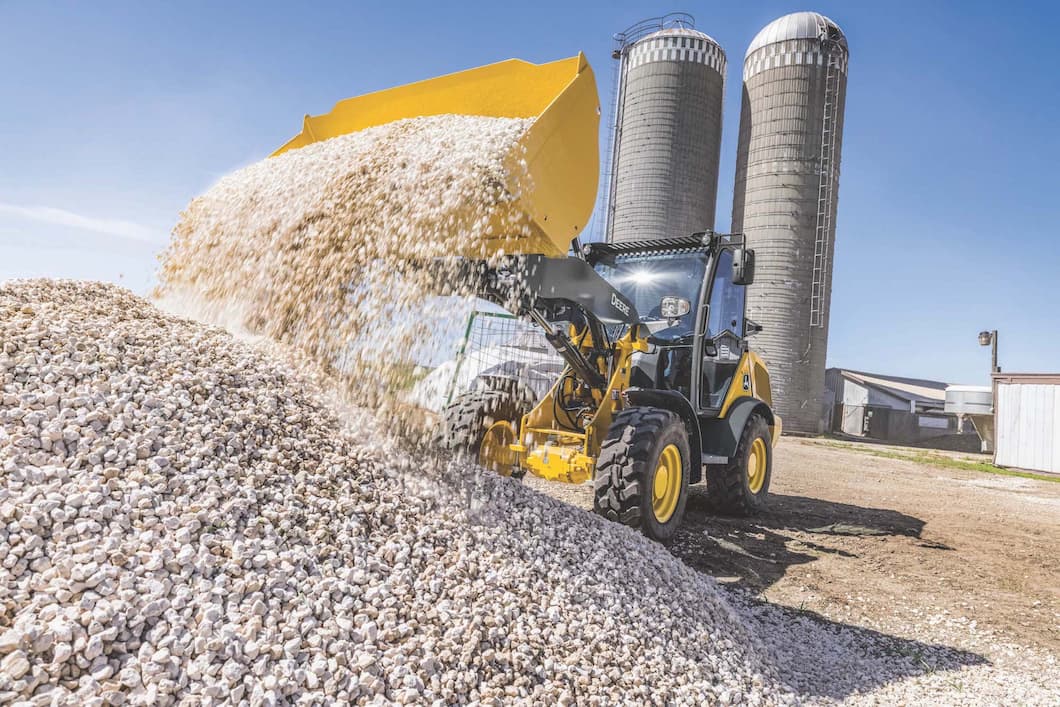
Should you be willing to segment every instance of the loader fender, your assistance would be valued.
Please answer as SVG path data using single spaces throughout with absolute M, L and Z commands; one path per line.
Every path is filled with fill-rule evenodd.
M 677 414 L 682 420 L 687 428 L 688 434 L 690 458 L 694 460 L 700 460 L 703 448 L 699 426 L 697 422 L 697 416 L 689 401 L 677 391 L 639 388 L 630 388 L 623 392 L 623 396 L 630 406 L 641 406 L 661 408 Z M 698 483 L 702 478 L 702 466 L 698 463 L 691 463 L 689 471 L 689 483 Z
M 703 450 L 708 454 L 731 458 L 735 453 L 744 428 L 752 414 L 757 413 L 763 416 L 772 428 L 776 422 L 771 408 L 762 400 L 748 396 L 741 398 L 732 404 L 725 418 L 700 419 L 701 438 Z

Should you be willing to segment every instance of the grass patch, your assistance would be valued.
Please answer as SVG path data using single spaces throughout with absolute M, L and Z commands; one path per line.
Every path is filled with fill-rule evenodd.
M 948 456 L 922 451 L 907 453 L 886 449 L 874 449 L 865 445 L 858 445 L 834 441 L 821 441 L 817 443 L 829 447 L 850 450 L 876 457 L 882 458 L 902 460 L 944 468 L 981 472 L 1004 476 L 1025 478 L 1056 483 L 1060 483 L 1060 475 L 1041 474 L 1032 472 L 1012 470 L 995 466 L 991 464 L 968 459 L 956 459 Z

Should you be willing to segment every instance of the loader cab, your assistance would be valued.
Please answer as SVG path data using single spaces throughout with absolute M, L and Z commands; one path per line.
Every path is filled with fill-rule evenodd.
M 735 381 L 749 331 L 745 319 L 745 287 L 753 277 L 753 257 L 743 246 L 742 238 L 716 236 L 707 234 L 666 241 L 601 246 L 590 259 L 599 273 L 635 304 L 643 326 L 648 331 L 651 350 L 635 357 L 630 383 L 634 387 L 676 391 L 686 398 L 699 415 L 710 418 L 719 415 L 732 384 L 744 385 L 744 381 Z
M 692 398 L 693 357 L 703 285 L 710 268 L 710 253 L 701 246 L 696 248 L 665 250 L 634 250 L 618 253 L 597 263 L 596 270 L 616 289 L 634 302 L 643 330 L 648 333 L 652 348 L 650 353 L 637 355 L 631 373 L 630 386 L 676 391 L 688 399 Z M 617 339 L 622 333 L 616 330 L 612 336 Z

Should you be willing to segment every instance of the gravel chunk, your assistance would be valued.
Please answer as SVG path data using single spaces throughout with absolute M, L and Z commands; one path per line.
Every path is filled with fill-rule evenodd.
M 0 671 L 5 675 L 12 680 L 17 680 L 23 677 L 30 669 L 30 664 L 25 651 L 17 650 L 6 656 L 0 664 Z

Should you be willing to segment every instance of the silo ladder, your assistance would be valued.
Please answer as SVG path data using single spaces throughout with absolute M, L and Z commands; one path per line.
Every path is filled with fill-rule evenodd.
M 841 53 L 838 49 L 827 45 L 823 47 L 827 57 L 819 171 L 819 188 L 817 204 L 816 229 L 810 304 L 810 327 L 821 327 L 825 326 L 828 291 L 828 262 L 832 222 L 834 211 L 835 169 L 835 154 L 836 148 L 840 69 L 839 65 Z

